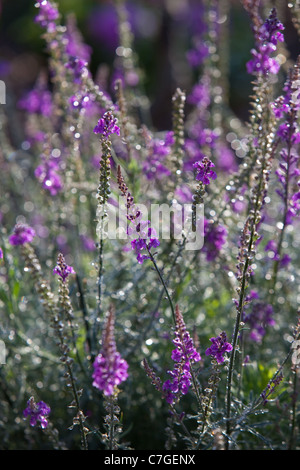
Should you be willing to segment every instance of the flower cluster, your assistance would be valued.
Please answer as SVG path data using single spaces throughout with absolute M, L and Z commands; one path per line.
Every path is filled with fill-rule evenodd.
M 36 234 L 34 229 L 26 224 L 22 223 L 19 223 L 15 225 L 13 233 L 9 238 L 9 243 L 12 245 L 23 245 L 26 243 L 31 243 Z
M 94 128 L 94 133 L 97 134 L 101 134 L 104 138 L 108 138 L 111 135 L 115 133 L 115 134 L 120 135 L 120 129 L 117 125 L 118 120 L 113 115 L 111 111 L 108 111 L 104 113 L 103 117 L 99 119 L 97 124 Z
M 165 164 L 164 161 L 171 152 L 171 147 L 174 143 L 174 133 L 171 131 L 166 134 L 165 139 L 154 139 L 151 143 L 149 147 L 149 154 L 146 160 L 143 165 L 143 171 L 145 172 L 146 178 L 150 180 L 156 177 L 160 178 L 164 176 L 169 176 L 171 173 Z
M 34 113 L 39 114 L 46 117 L 50 117 L 52 113 L 53 109 L 52 98 L 51 92 L 49 90 L 38 88 L 32 90 L 21 99 L 18 104 L 20 108 L 26 111 L 31 114 Z
M 203 253 L 205 253 L 207 261 L 214 261 L 219 255 L 221 250 L 226 242 L 227 236 L 227 231 L 226 227 L 220 224 L 215 223 L 207 219 L 204 219 L 204 244 L 202 249 Z
M 24 417 L 30 417 L 30 424 L 32 427 L 36 426 L 38 422 L 40 422 L 41 428 L 44 429 L 48 426 L 48 422 L 47 418 L 52 410 L 50 408 L 45 402 L 41 401 L 37 403 L 36 403 L 33 397 L 32 397 L 28 400 L 27 405 L 23 412 Z
M 57 194 L 63 187 L 63 183 L 60 175 L 59 174 L 59 166 L 57 162 L 53 159 L 48 159 L 50 160 L 46 160 L 37 167 L 35 171 L 35 175 L 37 179 L 41 182 L 43 188 L 48 191 L 53 196 L 57 195 Z
M 176 347 L 172 352 L 171 358 L 175 363 L 174 369 L 168 372 L 171 378 L 164 382 L 162 388 L 165 394 L 166 401 L 171 404 L 179 400 L 181 396 L 187 393 L 192 383 L 191 367 L 195 362 L 199 362 L 201 358 L 200 354 L 195 349 L 192 338 L 187 330 L 182 314 L 176 305 L 175 314 L 175 336 L 173 343 Z
M 41 26 L 41 27 L 46 28 L 48 32 L 52 32 L 55 30 L 56 22 L 55 24 L 56 21 L 59 17 L 59 13 L 55 5 L 51 2 L 47 0 L 43 0 L 41 1 L 36 3 L 35 7 L 39 8 L 39 12 L 37 16 L 35 18 L 35 22 Z
M 56 274 L 61 277 L 61 278 L 64 283 L 70 274 L 75 274 L 75 271 L 72 266 L 67 265 L 62 254 L 59 254 L 58 257 L 57 264 L 53 270 L 53 274 Z
M 193 166 L 196 170 L 196 179 L 197 181 L 201 181 L 204 185 L 208 185 L 210 184 L 210 180 L 214 180 L 217 178 L 217 174 L 211 169 L 215 167 L 215 166 L 213 162 L 209 159 L 205 157 L 200 161 L 195 162 Z
M 108 314 L 102 338 L 102 349 L 95 359 L 93 365 L 94 370 L 92 375 L 93 381 L 93 386 L 100 390 L 102 390 L 104 394 L 108 396 L 114 393 L 115 389 L 119 384 L 127 379 L 128 375 L 128 364 L 117 351 L 114 333 L 114 325 L 115 317 L 113 308 L 111 307 Z
M 219 364 L 224 362 L 225 358 L 224 357 L 225 353 L 228 352 L 232 351 L 233 348 L 231 344 L 227 342 L 227 337 L 225 332 L 223 331 L 216 337 L 209 338 L 212 343 L 212 345 L 208 348 L 206 349 L 205 353 L 207 356 L 211 356 L 215 358 Z
M 141 211 L 134 205 L 134 200 L 125 183 L 122 175 L 120 166 L 118 166 L 118 183 L 121 194 L 126 200 L 127 218 L 131 223 L 127 228 L 127 235 L 132 239 L 131 244 L 132 249 L 135 251 L 137 261 L 141 264 L 147 259 L 150 259 L 150 249 L 160 246 L 160 242 L 154 229 L 150 227 L 150 221 L 143 221 Z
M 256 34 L 257 49 L 252 49 L 251 53 L 253 57 L 247 64 L 247 72 L 253 74 L 261 74 L 265 76 L 269 73 L 274 74 L 278 73 L 280 66 L 279 62 L 271 56 L 276 50 L 277 43 L 283 41 L 283 34 L 280 32 L 284 30 L 284 26 L 277 18 L 276 8 L 273 8 L 268 19 L 261 25 Z
M 274 112 L 277 117 L 285 117 L 284 121 L 279 127 L 277 133 L 281 141 L 286 146 L 280 151 L 281 161 L 276 173 L 281 186 L 277 191 L 285 206 L 285 216 L 284 225 L 288 225 L 292 223 L 293 218 L 299 213 L 300 207 L 300 200 L 299 179 L 300 171 L 298 167 L 299 156 L 296 145 L 300 143 L 300 134 L 298 122 L 300 103 L 300 94 L 299 90 L 300 76 L 300 65 L 299 62 L 291 72 L 284 87 L 286 92 L 285 96 L 278 99 L 274 106 Z M 293 192 L 290 189 L 295 186 L 297 190 Z
M 141 253 L 150 250 L 154 247 L 159 247 L 160 243 L 157 237 L 154 229 L 150 227 L 150 221 L 145 222 L 145 221 L 135 219 L 136 222 L 138 222 L 133 231 L 130 230 L 131 227 L 129 227 L 129 234 L 131 237 L 133 233 L 139 237 L 135 238 L 131 243 L 132 248 L 135 252 L 137 260 L 141 265 L 146 259 L 150 259 L 150 257 Z M 139 217 L 141 219 L 141 213 Z
M 88 65 L 86 61 L 77 57 L 71 56 L 70 56 L 68 61 L 65 65 L 66 68 L 72 71 L 73 75 L 73 78 L 74 82 L 78 84 L 82 82 L 80 81 L 87 76 L 89 72 L 88 73 L 87 65 Z

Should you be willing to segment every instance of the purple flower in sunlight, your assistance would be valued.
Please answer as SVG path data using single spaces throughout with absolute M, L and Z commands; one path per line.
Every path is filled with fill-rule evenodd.
M 48 422 L 47 418 L 52 410 L 50 408 L 45 402 L 41 401 L 35 404 L 35 400 L 32 396 L 28 401 L 27 403 L 27 407 L 24 409 L 23 413 L 24 417 L 30 417 L 30 425 L 34 427 L 34 425 L 35 427 L 39 421 L 42 428 L 43 429 L 44 429 L 48 426 Z
M 205 185 L 211 184 L 210 183 L 211 178 L 213 180 L 217 178 L 216 172 L 211 169 L 212 168 L 216 167 L 215 166 L 207 157 L 203 157 L 202 161 L 195 162 L 193 166 L 196 170 L 196 180 L 201 182 Z
M 52 159 L 42 163 L 37 167 L 35 171 L 35 175 L 42 184 L 43 188 L 49 191 L 52 196 L 54 196 L 63 188 L 63 184 L 60 176 L 58 173 L 59 167 L 56 161 Z
M 83 78 L 87 77 L 89 73 L 87 66 L 88 65 L 86 61 L 82 59 L 76 57 L 70 56 L 68 61 L 65 65 L 65 67 L 73 72 L 73 76 L 74 82 L 79 84 Z
M 0 247 L 0 259 L 3 259 L 3 251 Z
M 36 234 L 33 228 L 27 225 L 28 224 L 19 223 L 15 225 L 13 233 L 9 238 L 9 243 L 12 245 L 22 245 L 26 243 L 31 243 Z
M 141 264 L 147 259 L 150 259 L 150 250 L 161 245 L 154 229 L 150 227 L 150 221 L 143 221 L 141 212 L 135 205 L 134 200 L 126 185 L 121 172 L 121 167 L 118 166 L 117 175 L 119 189 L 123 197 L 126 198 L 127 218 L 131 223 L 127 228 L 127 234 L 131 239 L 131 246 L 136 254 L 137 261 Z M 147 254 L 141 253 L 144 249 Z
M 97 124 L 94 129 L 94 133 L 96 134 L 100 134 L 104 137 L 107 138 L 111 135 L 115 133 L 120 136 L 120 129 L 117 125 L 118 120 L 113 115 L 111 111 L 108 111 L 104 113 L 103 117 L 99 119 Z
M 165 139 L 154 139 L 149 146 L 149 155 L 147 159 L 143 165 L 143 171 L 145 172 L 147 179 L 160 178 L 164 176 L 168 176 L 172 173 L 170 171 L 163 162 L 166 158 L 171 152 L 171 147 L 174 142 L 174 135 L 172 131 L 166 134 Z
M 252 58 L 246 65 L 248 73 L 268 75 L 268 73 L 277 74 L 279 70 L 280 65 L 276 59 L 270 56 L 276 51 L 277 41 L 282 42 L 284 38 L 281 32 L 284 28 L 281 22 L 277 18 L 276 8 L 273 8 L 269 17 L 256 32 L 256 45 L 257 49 L 251 49 Z
M 129 227 L 128 234 L 132 236 L 136 233 L 137 237 L 131 241 L 131 248 L 135 251 L 136 256 L 137 260 L 141 265 L 146 259 L 150 259 L 149 255 L 141 253 L 144 251 L 147 252 L 154 248 L 159 247 L 160 243 L 159 239 L 157 238 L 156 231 L 150 227 L 150 221 L 145 222 L 141 220 L 133 227 Z
M 173 343 L 176 347 L 172 352 L 171 358 L 175 363 L 174 369 L 167 373 L 172 377 L 163 383 L 162 388 L 165 394 L 166 401 L 171 404 L 179 400 L 181 395 L 185 395 L 188 391 L 192 383 L 191 365 L 201 360 L 201 357 L 195 348 L 193 341 L 188 332 L 182 315 L 177 305 L 175 311 L 175 336 Z
M 44 28 L 47 28 L 48 32 L 53 32 L 55 28 L 55 22 L 58 18 L 59 17 L 59 13 L 57 9 L 50 1 L 46 0 L 43 0 L 38 2 L 34 5 L 38 8 L 39 8 L 39 12 L 38 14 L 35 18 L 35 22 L 37 23 Z
M 58 257 L 57 264 L 53 270 L 53 274 L 56 274 L 60 276 L 63 281 L 64 283 L 70 274 L 75 274 L 75 271 L 72 266 L 67 265 L 64 258 L 62 254 L 59 254 Z
M 216 357 L 215 358 L 219 364 L 224 362 L 224 356 L 226 352 L 230 352 L 232 350 L 232 346 L 231 344 L 227 342 L 227 337 L 225 331 L 221 332 L 219 336 L 210 338 L 212 345 L 208 348 L 207 349 L 205 353 L 208 356 Z
M 111 306 L 107 316 L 107 317 L 102 338 L 102 347 L 100 352 L 95 359 L 93 366 L 94 371 L 92 375 L 93 381 L 93 386 L 100 390 L 102 390 L 104 394 L 108 396 L 113 394 L 115 387 L 128 378 L 128 364 L 117 351 L 114 333 L 114 328 L 115 316 L 113 308 Z

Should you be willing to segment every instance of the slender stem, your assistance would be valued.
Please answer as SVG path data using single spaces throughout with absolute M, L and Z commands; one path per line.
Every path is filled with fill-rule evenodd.
M 175 317 L 175 311 L 173 303 L 169 293 L 168 290 L 167 286 L 159 269 L 153 256 L 150 251 L 148 247 L 147 246 L 147 251 L 158 275 L 163 286 L 170 305 L 174 322 L 174 324 L 176 324 Z
M 79 303 L 82 313 L 84 323 L 86 332 L 86 339 L 88 347 L 90 353 L 92 353 L 91 335 L 90 330 L 90 326 L 88 320 L 88 313 L 84 295 L 82 287 L 81 280 L 78 274 L 76 274 L 76 279 L 79 296 Z
M 288 446 L 288 449 L 291 450 L 293 449 L 295 441 L 296 420 L 297 411 L 296 407 L 297 397 L 298 392 L 297 389 L 297 383 L 298 379 L 296 370 L 293 370 L 294 377 L 293 378 L 293 387 L 292 400 L 291 421 L 291 433 Z

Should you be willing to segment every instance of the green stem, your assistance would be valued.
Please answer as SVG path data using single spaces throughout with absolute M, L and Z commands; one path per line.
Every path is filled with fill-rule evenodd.
M 168 290 L 167 286 L 159 269 L 153 256 L 150 251 L 148 247 L 147 246 L 147 250 L 151 260 L 158 275 L 163 286 L 170 305 L 171 310 L 175 326 L 176 324 L 175 315 L 175 311 L 173 303 L 169 293 Z

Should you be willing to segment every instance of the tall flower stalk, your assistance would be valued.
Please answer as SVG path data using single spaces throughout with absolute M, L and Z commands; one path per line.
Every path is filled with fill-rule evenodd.
M 94 327 L 94 339 L 96 342 L 98 328 L 98 324 L 100 320 L 100 316 L 102 312 L 102 295 L 103 273 L 103 256 L 104 238 L 103 234 L 105 221 L 108 215 L 107 212 L 107 205 L 110 192 L 111 162 L 111 135 L 115 134 L 120 135 L 120 129 L 117 123 L 117 117 L 116 119 L 110 110 L 104 113 L 103 117 L 99 119 L 97 124 L 94 128 L 94 133 L 99 135 L 102 153 L 100 162 L 99 181 L 98 189 L 97 193 L 98 205 L 97 209 L 98 225 L 97 229 L 99 238 L 98 251 L 98 308 L 97 306 L 98 313 Z
M 255 255 L 257 242 L 259 238 L 258 231 L 258 226 L 261 220 L 261 213 L 267 193 L 273 155 L 274 133 L 275 125 L 271 107 L 271 87 L 268 74 L 277 73 L 278 69 L 270 55 L 274 51 L 278 40 L 282 40 L 281 34 L 282 26 L 276 17 L 276 9 L 272 10 L 269 18 L 263 24 L 256 7 L 252 12 L 253 28 L 256 40 L 257 52 L 253 52 L 254 58 L 249 71 L 255 75 L 254 94 L 255 98 L 250 123 L 251 128 L 250 151 L 254 162 L 254 185 L 251 191 L 249 213 L 246 219 L 240 240 L 237 269 L 237 278 L 238 284 L 237 291 L 238 297 L 235 302 L 237 312 L 232 341 L 232 351 L 230 357 L 227 379 L 226 406 L 226 418 L 227 448 L 229 448 L 230 435 L 232 431 L 232 384 L 235 361 L 238 345 L 240 328 L 246 299 L 246 293 L 252 271 L 252 261 Z M 266 42 L 268 46 L 265 49 Z
M 73 421 L 74 426 L 78 424 L 80 429 L 82 441 L 82 448 L 88 451 L 88 445 L 86 437 L 88 430 L 84 425 L 85 417 L 81 409 L 79 400 L 81 393 L 77 388 L 76 381 L 72 368 L 73 360 L 70 354 L 70 349 L 67 336 L 65 329 L 65 321 L 70 322 L 72 319 L 72 310 L 68 293 L 68 275 L 74 273 L 74 269 L 66 264 L 63 255 L 59 255 L 56 267 L 54 268 L 53 273 L 58 275 L 60 280 L 61 286 L 59 298 L 62 310 L 61 312 L 48 282 L 43 277 L 40 263 L 31 244 L 35 233 L 32 228 L 24 224 L 20 225 L 18 224 L 10 238 L 11 245 L 20 245 L 25 262 L 26 270 L 30 272 L 34 281 L 35 287 L 43 304 L 44 309 L 50 318 L 51 325 L 58 339 L 58 344 L 61 354 L 60 360 L 66 368 L 66 372 L 65 376 L 67 385 L 70 388 L 73 395 L 74 401 L 70 406 L 75 407 L 77 413 Z
M 281 142 L 284 146 L 280 153 L 281 160 L 278 168 L 276 172 L 280 186 L 277 192 L 283 204 L 283 214 L 281 222 L 281 228 L 277 242 L 274 248 L 274 260 L 273 271 L 271 281 L 270 291 L 274 292 L 279 268 L 283 260 L 282 250 L 285 234 L 288 226 L 293 224 L 295 217 L 299 214 L 300 208 L 300 191 L 298 179 L 300 174 L 300 171 L 298 167 L 299 155 L 297 151 L 297 146 L 300 141 L 300 133 L 298 121 L 299 117 L 300 99 L 299 85 L 300 83 L 300 55 L 297 62 L 294 67 L 290 72 L 284 88 L 285 94 L 279 98 L 274 103 L 274 112 L 277 119 L 285 118 L 279 126 L 277 134 Z
M 110 450 L 118 449 L 118 440 L 122 427 L 119 417 L 120 411 L 117 401 L 120 390 L 118 386 L 128 378 L 128 364 L 121 356 L 117 349 L 114 332 L 115 318 L 115 312 L 113 306 L 111 305 L 108 313 L 103 331 L 101 349 L 99 353 L 96 357 L 93 364 L 93 386 L 104 393 L 104 406 L 107 413 L 105 417 L 105 426 L 108 434 L 104 436 L 104 440 L 107 446 Z

